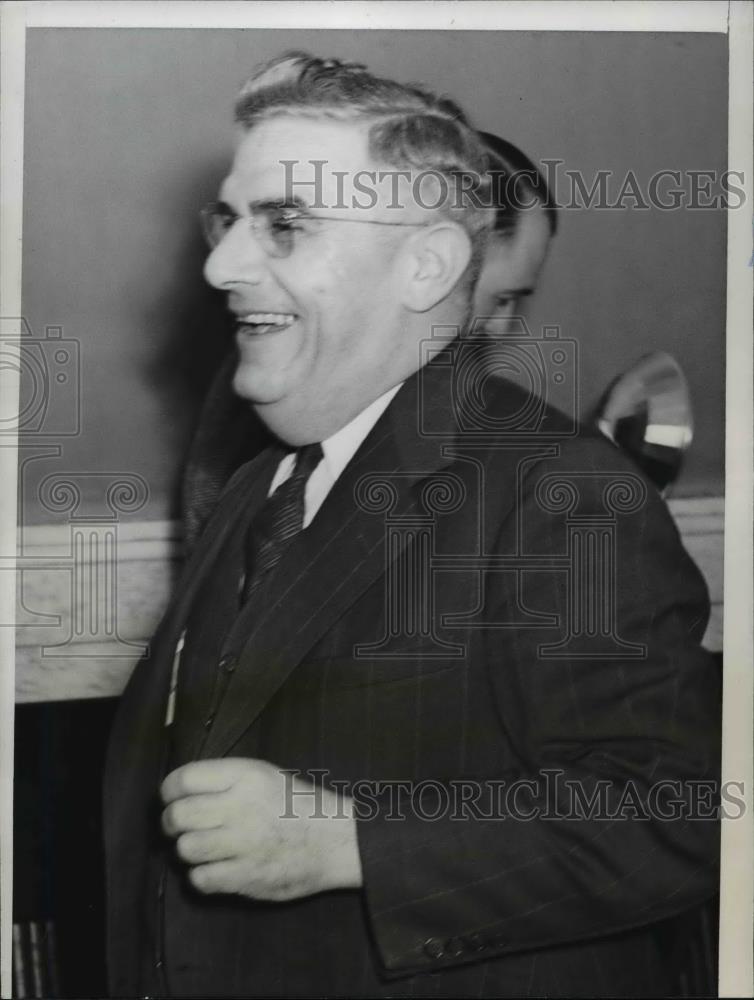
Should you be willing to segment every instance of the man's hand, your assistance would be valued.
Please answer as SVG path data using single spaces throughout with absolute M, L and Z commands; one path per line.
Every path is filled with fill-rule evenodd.
M 192 762 L 169 773 L 160 788 L 165 807 L 161 823 L 167 835 L 176 839 L 176 854 L 189 865 L 189 880 L 202 893 L 236 893 L 263 900 L 283 901 L 334 889 L 361 887 L 362 879 L 355 824 L 351 809 L 351 801 L 319 786 L 316 791 L 311 783 L 281 771 L 266 761 L 242 758 L 226 758 Z

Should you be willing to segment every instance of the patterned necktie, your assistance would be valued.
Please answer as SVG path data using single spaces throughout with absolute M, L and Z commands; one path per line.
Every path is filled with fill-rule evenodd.
M 303 446 L 296 454 L 296 460 L 293 472 L 269 497 L 253 519 L 247 532 L 245 547 L 245 575 L 241 596 L 242 603 L 246 602 L 269 573 L 276 565 L 290 542 L 303 529 L 305 488 L 309 477 L 324 456 L 320 443 Z

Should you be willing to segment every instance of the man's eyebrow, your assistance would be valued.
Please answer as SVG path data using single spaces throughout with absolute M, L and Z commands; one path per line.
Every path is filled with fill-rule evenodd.
M 310 206 L 302 199 L 296 196 L 288 198 L 268 198 L 255 200 L 248 203 L 248 208 L 251 214 L 255 211 L 269 209 L 292 209 L 305 212 L 309 210 Z

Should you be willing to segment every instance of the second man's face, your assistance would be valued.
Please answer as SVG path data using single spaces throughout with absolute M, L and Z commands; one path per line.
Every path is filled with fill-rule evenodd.
M 368 209 L 351 206 L 350 195 L 342 196 L 344 175 L 346 193 L 352 190 L 351 178 L 359 171 L 376 168 L 369 157 L 366 131 L 354 124 L 280 115 L 260 123 L 241 135 L 230 174 L 222 184 L 219 198 L 239 220 L 229 228 L 206 262 L 205 277 L 214 287 L 226 293 L 228 307 L 235 317 L 239 361 L 234 380 L 235 391 L 252 403 L 263 421 L 293 445 L 321 438 L 311 430 L 327 425 L 327 412 L 338 411 L 346 421 L 420 365 L 402 336 L 399 245 L 415 229 L 344 221 L 357 219 L 410 220 L 411 206 L 390 210 L 383 200 Z M 261 205 L 291 205 L 293 195 L 304 215 L 286 234 L 287 255 L 277 256 L 251 226 L 248 217 Z M 311 161 L 324 161 L 316 168 Z
M 503 332 L 505 321 L 523 314 L 527 297 L 533 293 L 543 266 L 550 240 L 550 234 L 546 213 L 539 207 L 520 211 L 517 228 L 512 235 L 506 236 L 492 234 L 475 291 L 473 316 L 491 319 L 489 325 L 491 332 Z

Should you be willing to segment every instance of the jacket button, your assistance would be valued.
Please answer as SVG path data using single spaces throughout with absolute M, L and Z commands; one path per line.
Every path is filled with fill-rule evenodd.
M 445 946 L 446 953 L 453 957 L 460 957 L 466 950 L 466 945 L 464 939 L 460 937 L 449 938 Z
M 425 953 L 432 959 L 438 959 L 443 957 L 445 953 L 444 943 L 439 938 L 429 938 L 424 943 L 423 948 Z
M 215 715 L 209 715 L 205 720 L 204 725 L 205 729 L 210 729 L 214 723 Z
M 219 668 L 227 673 L 232 673 L 236 668 L 237 664 L 235 656 L 231 654 L 223 656 L 219 661 Z
M 471 950 L 476 951 L 484 950 L 487 946 L 487 942 L 481 934 L 475 932 L 466 936 L 465 940 L 467 945 Z

